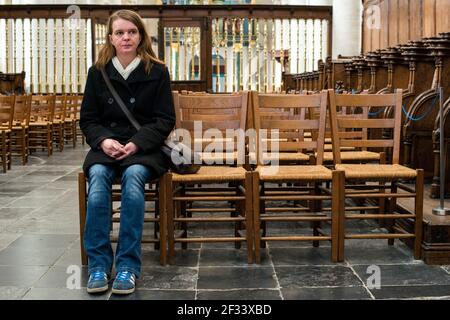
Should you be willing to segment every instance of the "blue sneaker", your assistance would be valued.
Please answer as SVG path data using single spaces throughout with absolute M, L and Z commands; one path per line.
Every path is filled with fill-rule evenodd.
M 129 294 L 135 291 L 135 281 L 136 277 L 135 276 L 132 272 L 128 271 L 122 271 L 118 272 L 112 286 L 112 293 L 119 294 Z
M 106 273 L 102 271 L 95 271 L 90 274 L 89 279 L 87 285 L 87 292 L 90 293 L 98 293 L 103 292 L 108 290 L 108 278 Z

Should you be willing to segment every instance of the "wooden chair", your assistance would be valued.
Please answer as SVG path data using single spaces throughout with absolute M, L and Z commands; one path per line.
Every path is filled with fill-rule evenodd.
M 146 214 L 144 218 L 144 226 L 153 224 L 153 237 L 145 233 L 145 227 L 141 243 L 153 243 L 156 249 L 160 249 L 160 264 L 165 266 L 167 255 L 166 231 L 165 198 L 163 184 L 161 179 L 149 182 L 148 187 L 145 192 L 146 208 Z M 84 249 L 83 243 L 84 239 L 84 230 L 86 221 L 88 193 L 87 192 L 88 182 L 83 172 L 80 172 L 78 176 L 79 209 L 81 256 L 82 265 L 88 265 L 88 260 L 87 255 Z M 113 185 L 111 209 L 112 220 L 111 231 L 113 231 L 113 223 L 120 223 L 120 206 L 121 196 L 120 187 L 121 181 L 117 178 Z M 118 236 L 111 232 L 110 242 L 117 242 Z M 149 202 L 155 202 L 154 207 L 149 207 Z
M 261 247 L 265 246 L 265 241 L 313 241 L 313 246 L 318 246 L 319 241 L 331 241 L 331 261 L 338 261 L 338 214 L 340 209 L 341 197 L 339 186 L 343 184 L 343 173 L 331 170 L 322 165 L 323 157 L 325 126 L 325 121 L 327 110 L 327 91 L 312 95 L 266 94 L 253 93 L 253 107 L 255 111 L 255 129 L 258 135 L 257 143 L 258 165 L 254 173 L 253 187 L 255 255 L 257 263 L 261 260 Z M 260 137 L 262 129 L 276 129 L 300 133 L 299 138 L 291 141 L 279 142 L 281 150 L 291 149 L 305 154 L 317 152 L 316 164 L 294 165 L 272 165 L 264 164 L 265 159 L 261 148 L 262 142 Z M 295 223 L 302 222 L 308 222 L 312 224 L 312 234 L 269 234 L 269 225 L 275 222 Z M 283 113 L 291 109 L 293 114 L 303 114 L 310 108 L 318 109 L 319 119 L 313 119 L 270 119 L 264 118 L 265 109 L 279 108 Z M 269 203 L 280 201 L 291 201 L 292 206 L 275 206 L 269 207 Z M 320 222 L 331 222 L 331 229 L 327 232 L 321 228 Z M 331 201 L 331 209 L 322 209 L 322 201 Z M 321 185 L 331 182 L 333 186 L 332 193 Z M 304 132 L 308 132 L 311 139 L 307 141 L 303 138 Z M 266 148 L 272 152 L 277 151 L 269 144 Z M 280 183 L 290 183 L 283 187 Z M 301 204 L 307 202 L 307 206 Z
M 314 155 L 308 154 L 306 150 L 299 149 L 299 144 L 295 143 L 297 141 L 303 141 L 310 140 L 310 132 L 305 131 L 301 128 L 278 128 L 277 137 L 272 137 L 269 130 L 267 137 L 262 138 L 261 142 L 265 144 L 278 143 L 279 152 L 276 153 L 277 161 L 281 164 L 303 164 L 314 163 Z M 268 107 L 259 110 L 259 120 L 263 127 L 265 127 L 264 123 L 268 121 L 274 125 L 276 125 L 280 122 L 305 120 L 307 115 L 306 112 L 309 111 L 305 108 L 281 108 L 277 107 L 273 108 Z M 255 152 L 250 151 L 249 154 L 250 163 L 253 164 L 257 163 Z M 271 162 L 271 153 L 266 153 L 261 155 L 264 162 Z M 254 103 L 251 103 L 252 120 L 255 116 Z
M 399 165 L 400 136 L 401 132 L 402 91 L 398 90 L 393 94 L 385 94 L 381 95 L 366 94 L 352 95 L 336 94 L 333 90 L 329 90 L 331 118 L 331 125 L 333 137 L 333 152 L 336 169 L 345 171 L 345 198 L 354 200 L 367 199 L 376 202 L 379 198 L 389 200 L 386 210 L 383 206 L 375 206 L 371 208 L 379 211 L 374 214 L 345 213 L 340 215 L 339 243 L 339 258 L 344 260 L 344 245 L 345 239 L 388 239 L 388 243 L 392 245 L 395 238 L 404 239 L 412 238 L 414 242 L 414 257 L 419 260 L 421 251 L 423 204 L 423 189 L 424 177 L 422 168 L 416 170 Z M 388 164 L 341 164 L 341 147 L 354 147 L 383 148 L 391 149 L 392 158 L 387 160 Z M 373 107 L 393 107 L 393 118 L 379 119 L 355 118 L 341 118 L 337 116 L 337 111 L 340 106 L 344 106 L 348 108 Z M 387 233 L 352 234 L 345 230 L 345 221 L 355 219 L 375 219 L 387 221 Z M 354 139 L 358 131 L 376 129 L 380 128 L 392 131 L 392 138 L 371 139 L 371 134 L 367 135 L 367 139 Z M 415 204 L 415 212 L 404 213 L 397 208 L 396 198 L 414 198 Z M 414 232 L 409 232 L 396 223 L 402 219 L 410 219 L 414 221 Z M 415 189 L 409 186 L 399 181 L 414 181 Z M 342 212 L 365 209 L 351 207 Z M 366 182 L 377 182 L 370 185 Z M 352 131 L 347 130 L 352 127 Z
M 81 138 L 81 142 L 84 147 L 85 143 L 85 137 L 81 130 L 79 126 L 80 116 L 81 106 L 83 98 L 83 94 L 79 94 L 77 95 L 78 99 L 77 103 L 75 104 L 76 110 L 76 119 L 75 123 L 76 131 L 76 136 Z
M 13 122 L 15 96 L 13 95 L 11 96 L 0 96 L 0 124 L 1 146 L 1 160 L 3 168 L 3 172 L 6 173 L 7 169 L 11 169 L 11 134 Z
M 64 149 L 64 128 L 66 116 L 66 95 L 56 95 L 52 125 L 53 129 L 53 140 L 59 148 L 59 150 L 61 153 Z
M 46 149 L 48 156 L 52 155 L 53 149 L 53 120 L 55 104 L 55 95 L 33 95 L 31 102 L 31 114 L 29 126 L 29 146 L 30 154 L 33 150 Z
M 31 98 L 31 94 L 25 95 L 16 96 L 15 103 L 14 112 L 14 116 L 11 139 L 12 139 L 11 152 L 12 150 L 12 156 L 20 156 L 22 160 L 23 165 L 27 164 L 29 151 L 28 147 L 29 143 L 29 124 L 30 120 Z
M 79 135 L 78 123 L 79 125 L 79 116 L 82 99 L 82 95 L 66 95 L 66 106 L 64 126 L 64 141 L 70 143 L 70 141 L 75 149 L 76 145 L 78 136 L 81 135 L 82 141 L 83 146 L 84 144 L 84 136 L 81 132 Z
M 186 248 L 187 243 L 200 242 L 234 242 L 236 249 L 240 247 L 241 242 L 246 242 L 247 250 L 247 263 L 253 263 L 253 239 L 251 190 L 252 182 L 251 172 L 247 172 L 242 165 L 236 165 L 232 162 L 231 166 L 224 165 L 203 165 L 197 173 L 185 175 L 168 172 L 165 179 L 167 200 L 168 238 L 168 257 L 169 263 L 173 263 L 175 254 L 175 243 L 182 243 L 182 247 Z M 202 137 L 205 131 L 212 128 L 217 129 L 222 133 L 229 129 L 245 129 L 248 92 L 243 92 L 236 94 L 179 94 L 174 91 L 174 102 L 178 115 L 178 128 L 183 128 L 192 133 L 195 120 L 202 121 L 202 131 L 197 133 Z M 215 229 L 206 228 L 206 235 L 191 237 L 188 232 L 188 227 L 195 223 L 232 223 L 235 227 L 230 229 L 231 234 L 226 236 L 214 234 Z M 206 202 L 228 202 L 230 206 L 223 208 L 198 206 Z M 199 140 L 201 149 L 207 142 Z M 235 152 L 246 153 L 236 147 Z M 217 159 L 222 160 L 224 155 L 219 154 Z M 224 143 L 223 139 L 218 139 L 218 143 Z M 194 138 L 190 141 L 194 144 Z M 201 187 L 195 186 L 200 183 Z
M 385 153 L 381 151 L 376 152 L 368 150 L 366 146 L 356 147 L 341 147 L 341 161 L 344 163 L 368 163 L 372 162 L 379 163 L 385 163 Z M 327 116 L 326 122 L 325 141 L 323 161 L 327 165 L 333 165 L 332 136 L 329 116 Z M 336 115 L 340 118 L 362 118 L 369 119 L 369 107 L 363 107 L 356 110 L 352 110 L 343 106 L 337 110 Z M 356 139 L 367 139 L 368 130 L 363 130 L 359 131 L 353 131 L 354 137 Z M 316 112 L 309 112 L 309 119 L 315 119 L 319 117 Z M 353 130 L 350 127 L 347 131 Z

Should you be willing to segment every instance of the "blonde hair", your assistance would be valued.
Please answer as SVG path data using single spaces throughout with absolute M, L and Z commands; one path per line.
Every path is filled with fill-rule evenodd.
M 141 40 L 137 48 L 137 55 L 141 58 L 145 65 L 145 70 L 149 74 L 153 63 L 159 64 L 163 64 L 165 63 L 157 58 L 151 46 L 151 41 L 141 17 L 136 12 L 129 10 L 119 10 L 111 15 L 108 20 L 108 29 L 106 37 L 106 41 L 99 51 L 98 58 L 95 64 L 96 68 L 104 68 L 106 65 L 116 54 L 115 48 L 111 43 L 109 37 L 112 34 L 113 30 L 112 26 L 114 21 L 118 19 L 124 19 L 134 24 L 138 29 Z

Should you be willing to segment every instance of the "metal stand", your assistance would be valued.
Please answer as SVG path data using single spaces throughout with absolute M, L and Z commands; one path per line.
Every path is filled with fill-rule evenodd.
M 439 88 L 440 108 L 440 122 L 439 127 L 440 149 L 440 207 L 432 209 L 432 213 L 436 215 L 443 216 L 450 215 L 450 209 L 444 207 L 445 185 L 445 169 L 444 146 L 444 121 L 443 116 L 444 118 L 443 111 L 443 88 L 441 87 Z

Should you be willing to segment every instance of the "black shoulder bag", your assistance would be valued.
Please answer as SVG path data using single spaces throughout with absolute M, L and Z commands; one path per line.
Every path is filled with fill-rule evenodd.
M 172 140 L 168 138 L 165 141 L 164 145 L 161 146 L 161 150 L 170 162 L 170 166 L 172 171 L 179 174 L 194 174 L 200 169 L 201 163 L 200 156 L 189 147 L 177 140 Z M 135 128 L 139 131 L 141 127 L 135 118 L 127 108 L 115 89 L 112 85 L 104 69 L 102 67 L 101 72 L 109 90 L 117 102 L 124 113 Z

